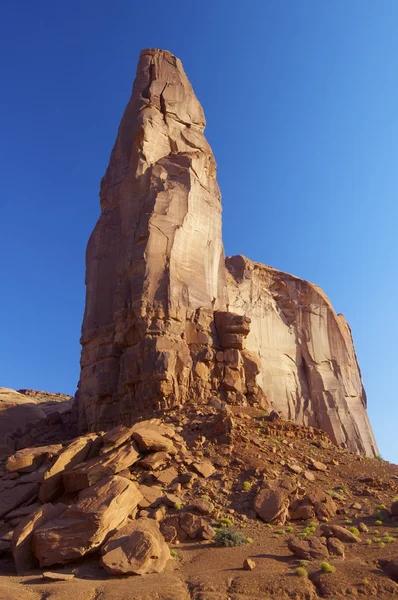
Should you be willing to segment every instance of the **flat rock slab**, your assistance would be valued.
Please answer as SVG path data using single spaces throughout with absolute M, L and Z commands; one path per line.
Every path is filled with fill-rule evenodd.
M 206 459 L 199 462 L 193 463 L 192 466 L 195 471 L 201 476 L 205 478 L 207 478 L 211 476 L 216 470 L 212 463 L 208 460 L 207 461 Z
M 45 571 L 47 572 L 43 572 L 42 577 L 47 580 L 58 581 L 68 581 L 73 580 L 75 576 L 71 573 L 67 573 L 57 572 Z
M 136 442 L 140 450 L 145 451 L 165 452 L 171 454 L 175 454 L 176 450 L 172 440 L 162 435 L 158 432 L 152 429 L 142 427 L 132 433 L 132 437 Z

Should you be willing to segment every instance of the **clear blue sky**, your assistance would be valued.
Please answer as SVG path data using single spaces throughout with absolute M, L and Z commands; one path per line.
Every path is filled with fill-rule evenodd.
M 131 0 L 1 0 L 0 9 L 1 92 L 0 97 L 1 231 L 0 385 L 74 393 L 79 374 L 79 334 L 84 305 L 84 255 L 86 243 L 99 213 L 98 189 L 133 82 L 139 51 L 149 46 L 167 49 L 179 56 L 207 115 L 207 135 L 217 158 L 224 210 L 224 241 L 227 255 L 240 253 L 319 284 L 327 292 L 338 312 L 343 312 L 351 325 L 368 395 L 369 412 L 383 457 L 398 463 L 398 404 L 396 379 L 397 302 L 398 80 L 398 3 L 394 0 L 271 0 L 246 1 L 223 0 L 135 2 Z

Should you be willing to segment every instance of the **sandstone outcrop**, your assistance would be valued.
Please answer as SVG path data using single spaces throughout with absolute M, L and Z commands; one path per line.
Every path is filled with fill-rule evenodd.
M 221 205 L 214 157 L 204 136 L 205 118 L 179 60 L 167 51 L 151 49 L 141 53 L 132 95 L 125 111 L 106 173 L 101 183 L 101 215 L 88 243 L 86 259 L 86 304 L 82 330 L 81 374 L 78 394 L 80 431 L 106 430 L 118 425 L 131 426 L 138 416 L 154 414 L 190 402 L 198 404 L 217 398 L 227 406 L 248 404 L 269 409 L 289 420 L 325 430 L 334 442 L 355 452 L 375 456 L 378 452 L 366 412 L 366 398 L 349 328 L 343 316 L 335 313 L 327 297 L 317 286 L 240 256 L 224 259 L 221 231 Z M 219 424 L 220 443 L 231 442 L 231 432 L 225 414 Z
M 344 317 L 335 313 L 328 298 L 319 287 L 291 275 L 251 261 L 240 255 L 226 259 L 227 273 L 228 305 L 230 310 L 248 315 L 252 321 L 246 343 L 247 349 L 261 360 L 257 382 L 272 405 L 283 417 L 301 424 L 308 424 L 326 431 L 334 442 L 355 451 L 373 456 L 377 453 L 377 447 L 366 411 L 366 398 L 357 361 L 350 329 Z
M 24 430 L 28 425 L 38 423 L 46 417 L 46 415 L 42 408 L 32 399 L 11 389 L 5 388 L 0 388 L 0 454 L 12 453 L 15 449 L 15 444 L 11 435 L 19 429 Z

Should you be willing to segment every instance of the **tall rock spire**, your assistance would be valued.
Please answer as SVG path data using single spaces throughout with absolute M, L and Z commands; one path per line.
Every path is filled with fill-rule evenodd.
M 231 424 L 227 405 L 251 405 L 273 408 L 292 421 L 324 429 L 335 443 L 370 456 L 378 452 L 366 411 L 366 399 L 349 327 L 341 316 L 336 314 L 327 297 L 317 286 L 239 256 L 224 260 L 221 232 L 221 205 L 214 157 L 203 133 L 206 119 L 179 60 L 167 51 L 152 49 L 141 52 L 132 94 L 123 116 L 108 167 L 101 184 L 101 215 L 88 243 L 86 261 L 86 306 L 82 329 L 81 376 L 79 386 L 79 417 L 81 430 L 107 429 L 120 423 L 130 424 L 139 416 L 148 416 L 189 401 L 199 404 L 216 396 L 224 402 L 219 436 L 228 438 Z
M 203 133 L 205 122 L 203 111 L 185 74 L 180 60 L 167 51 L 150 49 L 141 52 L 132 94 L 123 116 L 107 170 L 101 184 L 101 215 L 88 243 L 86 258 L 86 305 L 82 331 L 82 369 L 80 385 L 80 413 L 82 426 L 90 428 L 103 427 L 130 418 L 131 414 L 155 406 L 168 406 L 181 400 L 189 370 L 190 356 L 184 338 L 186 317 L 200 307 L 212 310 L 222 305 L 224 289 L 224 258 L 221 234 L 221 205 L 214 157 Z

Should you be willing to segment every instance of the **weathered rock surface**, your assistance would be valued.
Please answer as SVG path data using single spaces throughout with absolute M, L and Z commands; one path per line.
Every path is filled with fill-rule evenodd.
M 294 554 L 297 558 L 305 560 L 322 560 L 328 556 L 328 551 L 325 545 L 324 546 L 318 538 L 314 537 L 314 538 L 307 540 L 300 539 L 296 538 L 289 540 L 288 545 L 289 550 Z
M 8 472 L 12 472 L 17 471 L 22 473 L 36 471 L 41 465 L 46 458 L 50 458 L 56 455 L 61 450 L 62 446 L 60 445 L 53 445 L 34 448 L 25 448 L 18 451 L 7 459 L 6 466 Z
M 101 562 L 102 566 L 111 574 L 116 575 L 132 574 L 141 575 L 152 573 L 160 573 L 165 567 L 167 562 L 171 557 L 169 549 L 160 531 L 157 522 L 152 519 L 145 518 L 141 518 L 135 521 L 131 521 L 108 540 L 101 550 L 102 557 Z
M 347 543 L 358 543 L 362 540 L 346 528 L 338 525 L 330 524 L 323 524 L 321 527 L 322 536 L 323 535 L 328 538 L 330 537 L 334 537 L 341 541 Z
M 34 531 L 41 525 L 45 523 L 49 520 L 57 517 L 67 509 L 67 505 L 61 504 L 53 505 L 48 503 L 35 510 L 34 513 L 25 518 L 17 527 L 14 532 L 12 540 L 12 553 L 16 569 L 19 574 L 23 573 L 28 570 L 37 566 L 37 560 L 34 556 L 31 548 Z
M 257 381 L 269 401 L 284 417 L 301 424 L 311 425 L 326 431 L 334 442 L 355 451 L 373 456 L 378 452 L 366 410 L 366 399 L 349 326 L 341 314 L 336 314 L 328 298 L 319 287 L 291 275 L 249 260 L 241 255 L 226 259 L 227 272 L 228 305 L 231 311 L 248 315 L 251 320 L 250 330 L 246 342 L 247 349 L 260 359 L 260 370 Z
M 128 516 L 136 507 L 142 496 L 135 484 L 127 479 L 116 475 L 104 479 L 81 493 L 79 500 L 64 512 L 61 516 L 42 525 L 35 530 L 33 536 L 33 553 L 39 560 L 41 566 L 47 566 L 59 563 L 64 563 L 82 556 L 101 545 L 107 535 L 114 531 L 126 521 Z
M 285 523 L 288 511 L 288 504 L 289 504 L 287 496 L 283 491 L 264 488 L 257 493 L 254 500 L 254 509 L 260 518 L 267 523 Z
M 82 436 L 74 440 L 65 448 L 59 453 L 55 462 L 44 474 L 40 489 L 39 496 L 40 500 L 45 503 L 52 500 L 63 491 L 62 478 L 62 472 L 73 467 L 86 459 L 93 442 L 98 437 L 94 434 Z
M 5 388 L 0 388 L 0 452 L 2 455 L 14 452 L 15 448 L 11 435 L 18 429 L 24 430 L 30 424 L 35 424 L 46 418 L 46 414 L 38 404 L 32 399 L 11 389 Z
M 94 458 L 71 469 L 63 472 L 62 477 L 62 481 L 66 492 L 75 492 L 91 486 L 97 482 L 113 474 L 116 474 L 132 465 L 138 460 L 140 455 L 134 442 L 129 442 L 108 453 Z
M 222 305 L 224 289 L 224 260 L 221 236 L 221 206 L 214 158 L 203 133 L 205 121 L 202 109 L 178 59 L 168 52 L 150 49 L 141 53 L 132 95 L 125 111 L 107 171 L 101 185 L 102 214 L 90 239 L 87 250 L 87 297 L 82 333 L 82 370 L 80 384 L 80 422 L 82 428 L 99 429 L 122 423 L 130 424 L 133 415 L 181 403 L 187 395 L 192 362 L 188 343 L 209 344 L 212 334 L 194 323 L 201 316 L 194 311 L 204 311 L 204 319 L 211 321 L 214 308 Z
M 240 256 L 224 259 L 221 231 L 221 207 L 214 157 L 203 133 L 205 125 L 204 114 L 178 59 L 166 51 L 150 49 L 141 53 L 132 95 L 124 113 L 108 168 L 101 184 L 101 215 L 88 243 L 86 262 L 86 306 L 82 329 L 81 374 L 79 388 L 79 419 L 81 431 L 107 430 L 117 425 L 131 426 L 135 417 L 178 406 L 188 401 L 200 403 L 215 397 L 230 405 L 259 405 L 298 423 L 324 429 L 335 443 L 371 456 L 378 453 L 366 412 L 366 400 L 349 327 L 343 317 L 335 313 L 326 295 L 317 286 Z M 219 443 L 231 442 L 231 419 L 225 415 L 218 425 L 224 430 Z

